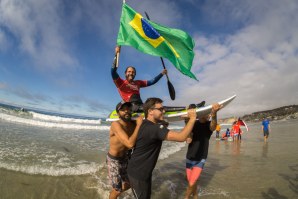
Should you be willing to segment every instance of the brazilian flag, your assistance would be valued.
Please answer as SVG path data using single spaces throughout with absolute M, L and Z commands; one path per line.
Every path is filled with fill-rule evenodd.
M 193 49 L 195 44 L 193 40 L 187 33 L 183 31 L 162 26 L 151 21 L 145 19 L 138 13 L 131 8 L 127 4 L 123 3 L 121 19 L 120 20 L 120 26 L 117 41 L 117 45 L 125 45 L 132 46 L 138 50 L 144 53 L 152 55 L 166 58 L 182 73 L 196 80 L 197 80 L 194 74 L 190 70 L 192 66 L 194 55 Z

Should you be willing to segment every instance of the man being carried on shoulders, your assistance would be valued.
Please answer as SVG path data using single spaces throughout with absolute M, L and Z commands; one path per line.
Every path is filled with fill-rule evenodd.
M 147 87 L 153 85 L 159 81 L 162 77 L 163 75 L 167 74 L 167 70 L 165 69 L 159 74 L 154 78 L 150 80 L 135 80 L 136 73 L 136 69 L 132 66 L 128 66 L 125 71 L 125 80 L 119 77 L 118 73 L 117 72 L 117 56 L 119 56 L 120 52 L 120 46 L 116 46 L 115 51 L 115 56 L 111 71 L 111 75 L 121 97 L 124 102 L 131 102 L 133 105 L 133 112 L 138 111 L 138 109 L 142 109 L 141 105 L 143 104 L 143 103 L 140 96 L 140 88 Z
M 144 111 L 142 106 L 143 102 L 140 96 L 140 88 L 147 87 L 153 85 L 159 81 L 163 76 L 163 75 L 167 74 L 167 70 L 163 69 L 161 73 L 159 74 L 154 78 L 150 80 L 135 80 L 136 73 L 136 69 L 132 66 L 128 66 L 125 71 L 125 80 L 121 78 L 117 72 L 118 67 L 117 66 L 117 56 L 119 56 L 120 52 L 120 46 L 116 46 L 115 50 L 115 54 L 114 61 L 112 65 L 111 72 L 112 78 L 116 86 L 121 97 L 124 102 L 131 102 L 133 106 L 132 109 L 133 112 L 140 112 Z M 178 106 L 180 107 L 165 107 L 166 111 L 176 111 L 183 110 L 186 108 L 184 107 Z M 197 108 L 198 107 L 204 106 L 205 102 L 205 101 L 200 102 L 202 103 L 197 104 Z

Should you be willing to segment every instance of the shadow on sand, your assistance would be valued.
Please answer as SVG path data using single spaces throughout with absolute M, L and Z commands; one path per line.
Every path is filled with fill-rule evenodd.
M 278 199 L 276 198 L 281 199 L 286 199 L 288 198 L 278 193 L 278 191 L 274 188 L 269 188 L 267 192 L 265 193 L 266 192 L 262 192 L 262 194 L 263 198 L 268 199 Z
M 291 176 L 283 174 L 279 174 L 279 176 L 280 176 L 284 179 L 290 184 L 288 185 L 291 190 L 297 195 L 297 199 L 298 197 L 298 164 L 296 165 L 289 166 L 289 169 L 293 172 L 293 176 Z
M 186 177 L 185 168 L 185 160 L 180 160 L 182 161 L 177 161 L 169 163 L 164 164 L 157 169 L 155 169 L 153 174 L 152 193 L 153 198 L 172 198 L 170 199 L 178 198 L 182 198 L 188 185 Z M 208 158 L 208 162 L 205 166 L 204 170 L 201 175 L 199 181 L 199 186 L 207 186 L 217 172 L 222 171 L 228 167 L 220 165 L 218 160 L 213 158 Z

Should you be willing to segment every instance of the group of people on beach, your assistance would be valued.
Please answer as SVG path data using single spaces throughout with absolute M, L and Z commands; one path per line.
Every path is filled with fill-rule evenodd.
M 241 141 L 242 137 L 242 135 L 243 131 L 242 131 L 239 123 L 237 122 L 239 121 L 234 121 L 232 125 L 231 130 L 228 128 L 227 127 L 226 132 L 223 133 L 222 138 L 223 139 L 225 140 L 230 138 L 233 141 Z
M 229 128 L 227 128 L 225 133 L 223 133 L 222 138 L 223 139 L 225 140 L 230 138 L 234 141 L 241 141 L 242 137 L 243 130 L 242 132 L 241 127 L 241 126 L 239 122 L 240 121 L 240 117 L 238 120 L 239 121 L 234 121 L 232 125 L 231 132 Z M 264 142 L 267 142 L 269 136 L 270 128 L 270 123 L 268 118 L 263 118 L 262 124 L 262 130 L 264 138 Z M 216 138 L 219 138 L 219 134 L 220 130 L 221 129 L 219 124 L 216 125 L 218 125 L 216 128 Z
M 125 80 L 120 78 L 117 72 L 117 58 L 120 52 L 120 47 L 115 47 L 115 56 L 111 71 L 113 80 L 122 98 L 121 102 L 117 104 L 116 111 L 119 117 L 118 121 L 112 122 L 110 130 L 110 145 L 106 160 L 108 167 L 108 174 L 112 187 L 109 198 L 116 198 L 123 192 L 131 188 L 135 198 L 142 199 L 150 199 L 151 195 L 152 179 L 152 173 L 156 165 L 163 141 L 170 141 L 181 142 L 185 141 L 189 144 L 186 156 L 186 174 L 188 182 L 188 186 L 186 190 L 185 198 L 198 198 L 197 182 L 203 169 L 208 156 L 209 140 L 217 124 L 217 111 L 222 107 L 218 104 L 213 104 L 211 114 L 196 118 L 196 111 L 195 113 L 196 104 L 190 104 L 187 108 L 187 115 L 184 119 L 186 124 L 181 131 L 175 131 L 168 129 L 168 123 L 164 121 L 165 108 L 161 99 L 156 97 L 148 98 L 143 104 L 140 95 L 140 88 L 152 85 L 159 81 L 163 75 L 167 73 L 165 69 L 161 73 L 151 80 L 134 80 L 136 73 L 136 69 L 130 65 L 125 71 Z M 143 110 L 145 119 L 142 115 L 134 121 L 131 118 L 133 113 Z

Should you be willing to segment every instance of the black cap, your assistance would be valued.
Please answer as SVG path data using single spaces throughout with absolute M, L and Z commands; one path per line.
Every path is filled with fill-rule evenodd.
M 116 108 L 116 112 L 119 112 L 120 108 L 121 110 L 123 106 L 125 106 L 132 107 L 132 103 L 131 102 L 127 102 L 121 101 L 121 102 L 117 104 Z
M 196 104 L 189 104 L 188 109 L 195 109 L 197 107 Z

